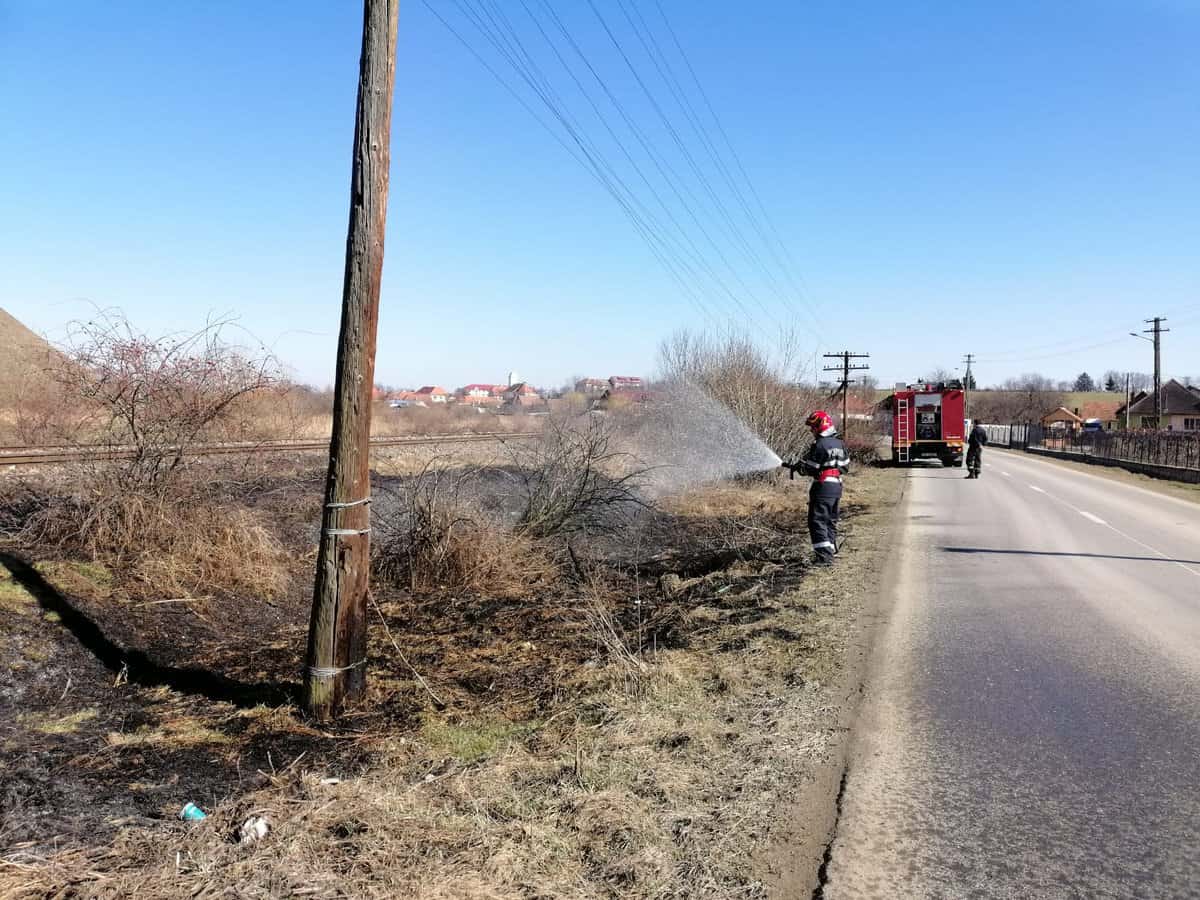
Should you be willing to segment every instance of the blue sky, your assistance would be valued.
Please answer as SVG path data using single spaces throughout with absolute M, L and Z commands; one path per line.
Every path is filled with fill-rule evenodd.
M 1149 369 L 1149 346 L 1124 335 L 1154 313 L 1170 316 L 1163 366 L 1170 373 L 1200 375 L 1200 2 L 1093 0 L 981 4 L 661 1 L 664 10 L 766 210 L 727 229 L 585 0 L 551 0 L 564 24 L 681 188 L 701 197 L 688 209 L 667 197 L 684 241 L 721 277 L 685 279 L 690 295 L 664 270 L 616 203 L 421 3 L 402 1 L 394 119 L 391 193 L 377 376 L 396 385 L 500 380 L 509 369 L 549 386 L 573 374 L 650 374 L 658 341 L 676 328 L 729 323 L 763 336 L 794 324 L 808 353 L 847 348 L 868 353 L 882 382 L 914 378 L 973 351 L 984 383 L 1033 369 L 1066 379 L 1082 370 Z M 0 306 L 52 339 L 94 307 L 116 306 L 151 333 L 193 327 L 210 315 L 231 315 L 311 384 L 332 381 L 342 273 L 361 10 L 352 3 L 56 4 L 0 2 L 0 104 L 6 120 L 0 148 Z M 662 196 L 670 193 L 611 105 L 602 121 L 570 79 L 518 0 L 487 0 L 504 12 L 566 109 L 648 208 L 655 204 L 619 147 L 624 146 Z M 654 0 L 594 1 L 729 209 L 715 166 L 621 14 L 636 9 L 666 47 L 670 38 Z M 429 0 L 544 119 L 547 111 L 451 1 Z M 698 110 L 702 98 L 681 73 L 680 83 Z

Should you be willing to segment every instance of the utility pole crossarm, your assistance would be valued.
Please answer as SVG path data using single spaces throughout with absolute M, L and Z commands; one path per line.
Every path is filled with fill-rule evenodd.
M 843 437 L 848 433 L 848 389 L 851 371 L 864 371 L 869 369 L 869 365 L 852 365 L 851 360 L 869 358 L 869 354 L 846 351 L 838 353 L 824 353 L 825 358 L 842 360 L 840 366 L 824 366 L 823 371 L 841 371 L 840 388 L 842 399 L 842 414 L 841 421 Z

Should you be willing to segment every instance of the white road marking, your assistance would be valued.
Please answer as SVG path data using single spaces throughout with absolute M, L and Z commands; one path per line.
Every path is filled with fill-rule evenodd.
M 1033 490 L 1045 494 L 1046 492 L 1045 490 L 1035 485 L 1028 485 Z
M 1059 498 L 1058 502 L 1078 513 L 1103 525 L 1128 541 L 1138 545 L 1164 560 L 1169 562 L 1200 578 L 1200 571 L 1179 560 L 1172 558 L 1166 554 L 1093 515 L 1082 510 Z
M 1012 477 L 1011 473 L 1001 470 L 1001 474 L 1006 477 Z
M 1079 510 L 1080 515 L 1093 522 L 1100 525 L 1107 526 L 1107 522 L 1099 517 L 1087 511 Z

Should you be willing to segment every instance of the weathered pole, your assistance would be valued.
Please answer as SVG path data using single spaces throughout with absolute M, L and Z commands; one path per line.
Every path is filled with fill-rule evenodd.
M 345 703 L 358 701 L 365 695 L 366 613 L 369 567 L 369 444 L 380 289 L 384 249 L 390 153 L 390 134 L 399 0 L 365 0 L 352 167 L 350 206 L 331 443 L 304 678 L 303 704 L 307 712 L 322 720 L 337 714 Z

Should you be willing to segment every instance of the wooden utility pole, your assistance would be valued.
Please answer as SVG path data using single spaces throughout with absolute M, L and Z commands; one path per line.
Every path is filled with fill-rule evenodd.
M 840 388 L 842 396 L 842 411 L 841 422 L 842 436 L 846 437 L 848 433 L 848 386 L 850 382 L 850 372 L 870 369 L 868 365 L 851 365 L 851 359 L 869 358 L 869 354 L 853 353 L 849 351 L 843 351 L 839 353 L 825 353 L 824 358 L 841 359 L 841 366 L 825 366 L 823 371 L 841 371 Z
M 974 354 L 968 352 L 964 357 L 963 361 L 966 367 L 964 381 L 963 385 L 964 389 L 964 414 L 965 418 L 971 418 L 970 413 L 970 392 L 973 388 L 973 384 L 972 365 L 974 361 Z
M 380 289 L 384 249 L 390 154 L 390 136 L 399 0 L 365 0 L 352 169 L 350 207 L 331 443 L 304 679 L 303 704 L 307 712 L 322 720 L 337 714 L 345 703 L 360 700 L 365 694 L 366 633 L 370 519 L 369 444 Z
M 1146 324 L 1152 324 L 1152 328 L 1144 330 L 1144 333 L 1153 334 L 1152 340 L 1154 349 L 1154 405 L 1155 429 L 1162 429 L 1161 358 L 1161 335 L 1170 331 L 1161 327 L 1161 323 L 1166 321 L 1165 317 L 1155 317 L 1151 319 L 1144 320 Z
M 1130 427 L 1130 412 L 1129 408 L 1131 404 L 1131 373 L 1127 372 L 1125 378 L 1125 431 L 1128 432 Z

